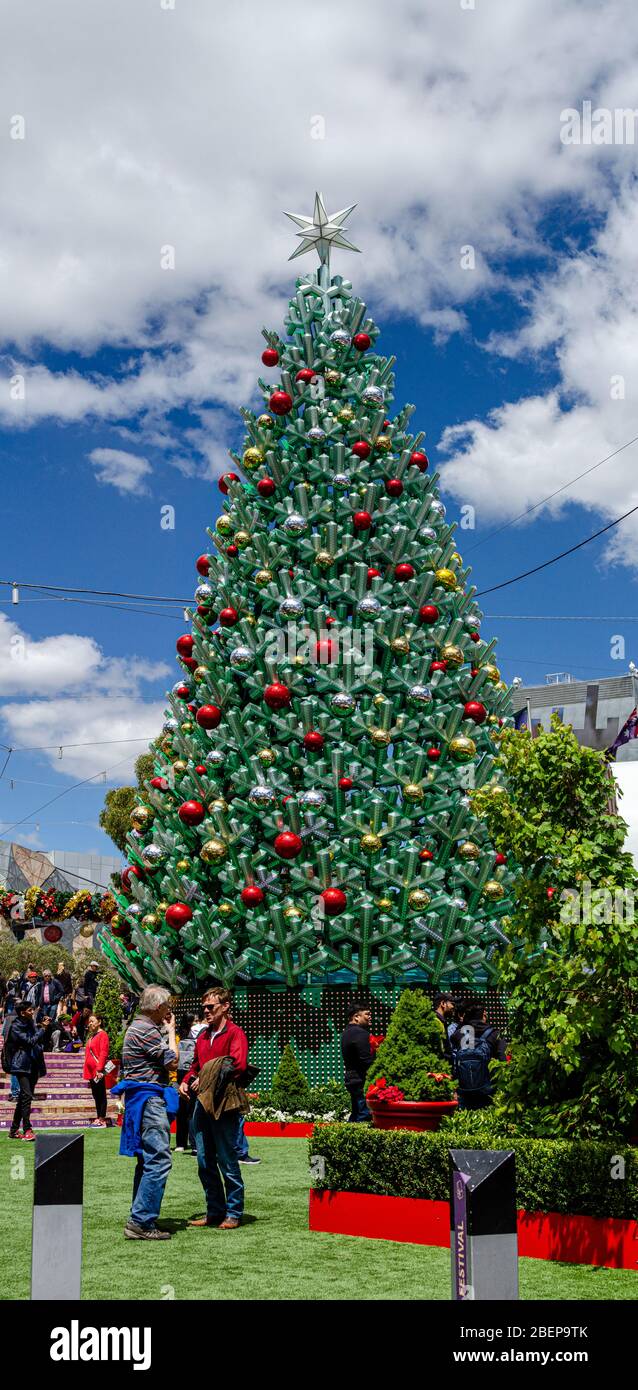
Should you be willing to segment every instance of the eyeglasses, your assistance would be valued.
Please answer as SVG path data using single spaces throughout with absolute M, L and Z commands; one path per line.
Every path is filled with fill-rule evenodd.
M 203 1005 L 203 1012 L 214 1012 L 218 1005 L 217 1004 L 213 1005 Z

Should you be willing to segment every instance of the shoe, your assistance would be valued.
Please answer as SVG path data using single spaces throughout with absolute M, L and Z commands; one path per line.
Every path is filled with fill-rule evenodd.
M 216 1219 L 205 1217 L 196 1218 L 188 1221 L 187 1224 L 190 1227 L 218 1227 L 219 1224 Z
M 144 1228 L 129 1220 L 124 1229 L 124 1234 L 126 1239 L 151 1240 L 167 1240 L 171 1239 L 171 1234 L 156 1227 Z
M 240 1227 L 240 1221 L 236 1219 L 227 1218 L 219 1225 L 218 1229 L 234 1229 Z
M 22 1136 L 24 1141 L 31 1142 L 35 1141 L 36 1136 L 32 1129 L 28 1129 Z
M 9 1130 L 9 1138 L 15 1140 L 22 1139 L 23 1133 L 21 1129 L 16 1130 Z
M 250 1155 L 239 1159 L 240 1164 L 255 1165 L 260 1164 L 260 1160 L 258 1157 L 250 1156 Z
M 178 1152 L 183 1153 L 185 1152 L 184 1146 L 176 1146 L 174 1150 L 174 1152 Z

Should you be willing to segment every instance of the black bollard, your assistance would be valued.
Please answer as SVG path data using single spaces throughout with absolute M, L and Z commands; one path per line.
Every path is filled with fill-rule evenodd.
M 514 1151 L 450 1150 L 451 1199 L 452 1298 L 457 1301 L 474 1300 L 518 1300 L 518 1254 Z
M 83 1197 L 83 1135 L 54 1134 L 36 1136 L 32 1243 L 31 1300 L 78 1300 L 81 1295 Z

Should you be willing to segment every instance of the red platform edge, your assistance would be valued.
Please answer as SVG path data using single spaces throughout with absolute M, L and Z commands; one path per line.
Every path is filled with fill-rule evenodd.
M 246 1121 L 244 1129 L 246 1137 L 309 1137 L 314 1132 L 314 1124 L 310 1122 L 292 1122 L 288 1123 L 278 1122 L 270 1122 Z
M 450 1248 L 450 1215 L 448 1202 L 329 1190 L 310 1190 L 309 1227 L 314 1231 L 397 1241 Z M 520 1210 L 518 1214 L 519 1255 L 532 1258 L 631 1270 L 638 1269 L 638 1221 L 615 1218 L 602 1218 L 554 1213 L 530 1213 Z

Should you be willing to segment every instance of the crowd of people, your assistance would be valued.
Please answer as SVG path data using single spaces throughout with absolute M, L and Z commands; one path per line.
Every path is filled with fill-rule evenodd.
M 434 1015 L 440 1027 L 440 1041 L 441 1053 L 457 1083 L 457 1096 L 460 1109 L 479 1109 L 491 1104 L 494 1087 L 489 1068 L 491 1060 L 504 1061 L 506 1054 L 506 1042 L 489 1022 L 485 1005 L 479 1002 L 466 1003 L 456 1000 L 452 994 L 440 992 L 434 995 L 433 1005 Z M 355 1001 L 349 1009 L 347 1025 L 342 1035 L 341 1044 L 346 1086 L 351 1098 L 350 1123 L 365 1122 L 372 1118 L 365 1099 L 365 1081 L 374 1056 L 371 1040 L 372 1015 L 370 1004 L 364 1001 Z

